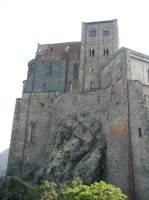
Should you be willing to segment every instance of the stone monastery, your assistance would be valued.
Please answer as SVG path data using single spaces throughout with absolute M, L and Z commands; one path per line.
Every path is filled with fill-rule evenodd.
M 8 162 L 7 175 L 16 175 L 33 166 L 42 163 L 40 168 L 36 174 L 36 178 L 40 176 L 47 177 L 51 180 L 62 181 L 79 175 L 87 182 L 98 181 L 102 179 L 112 184 L 121 188 L 123 192 L 127 194 L 130 200 L 149 200 L 149 56 L 143 54 L 127 48 L 119 48 L 119 43 L 117 19 L 105 21 L 82 23 L 82 31 L 81 42 L 74 42 L 38 45 L 38 47 L 35 58 L 28 63 L 28 69 L 27 78 L 23 83 L 23 89 L 22 98 L 16 99 L 16 103 L 13 122 L 11 142 Z

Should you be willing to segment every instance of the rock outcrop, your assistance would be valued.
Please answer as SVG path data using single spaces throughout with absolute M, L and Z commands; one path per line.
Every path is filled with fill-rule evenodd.
M 67 118 L 60 120 L 57 119 L 52 128 L 50 135 L 50 144 L 47 151 L 45 155 L 45 160 L 46 160 L 36 175 L 36 178 L 41 177 L 47 177 L 50 181 L 61 182 L 65 182 L 66 180 L 70 180 L 78 176 L 82 178 L 84 182 L 89 183 L 96 181 L 98 181 L 102 178 L 105 165 L 106 153 L 106 142 L 103 133 L 102 125 L 100 119 L 95 119 L 89 116 L 80 116 L 82 117 Z

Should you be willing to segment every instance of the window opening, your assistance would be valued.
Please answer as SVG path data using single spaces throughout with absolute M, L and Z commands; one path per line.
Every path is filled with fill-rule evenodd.
M 50 65 L 49 70 L 49 75 L 52 75 L 52 65 Z
M 89 36 L 92 37 L 96 37 L 96 30 L 94 29 L 90 31 Z
M 94 74 L 95 73 L 95 69 L 93 68 L 90 69 L 90 74 Z
M 70 82 L 69 85 L 69 92 L 73 91 L 72 90 L 72 82 Z
M 89 53 L 90 55 L 90 57 L 94 57 L 95 55 L 95 49 L 90 49 Z
M 73 69 L 73 78 L 77 80 L 78 78 L 78 65 L 79 64 L 75 63 Z
M 36 143 L 37 131 L 37 125 L 35 124 L 33 124 L 31 130 L 31 143 Z
M 104 56 L 109 56 L 109 49 L 108 48 L 104 48 Z
M 103 30 L 103 34 L 104 38 L 105 36 L 109 36 L 109 30 Z
M 51 47 L 50 51 L 51 49 L 51 53 L 53 51 L 53 47 Z
M 91 81 L 90 86 L 91 90 L 95 89 L 95 83 Z
M 142 132 L 140 127 L 139 126 L 138 131 L 139 137 L 142 138 Z

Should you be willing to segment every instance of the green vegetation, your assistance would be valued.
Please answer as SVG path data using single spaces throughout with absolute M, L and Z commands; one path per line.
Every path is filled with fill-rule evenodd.
M 40 185 L 37 185 L 29 189 L 26 193 L 24 199 L 27 200 L 57 200 L 58 195 L 56 189 L 57 191 L 57 186 L 56 184 L 52 182 L 53 183 L 49 183 L 49 182 L 45 180 L 40 183 Z
M 58 187 L 54 182 L 50 183 L 47 181 L 42 181 L 40 185 L 37 185 L 29 189 L 25 195 L 25 200 L 126 200 L 127 196 L 122 193 L 120 189 L 113 186 L 102 181 L 100 182 L 96 182 L 90 185 L 84 185 L 82 181 L 79 177 L 72 181 L 71 186 L 63 185 L 60 186 L 62 187 Z

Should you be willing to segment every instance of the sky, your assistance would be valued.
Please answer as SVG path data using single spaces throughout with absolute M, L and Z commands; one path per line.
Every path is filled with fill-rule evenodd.
M 9 147 L 15 103 L 15 99 L 21 97 L 22 93 L 22 81 L 26 79 L 27 71 L 27 63 L 34 58 L 37 47 L 37 43 L 43 44 L 74 41 L 81 41 L 81 23 L 84 22 L 101 21 L 114 19 L 118 20 L 120 43 L 120 47 L 123 46 L 149 55 L 149 15 L 148 8 L 149 4 L 148 0 L 94 0 L 14 0 L 0 0 L 0 72 L 0 103 L 1 107 L 0 114 L 0 152 Z

